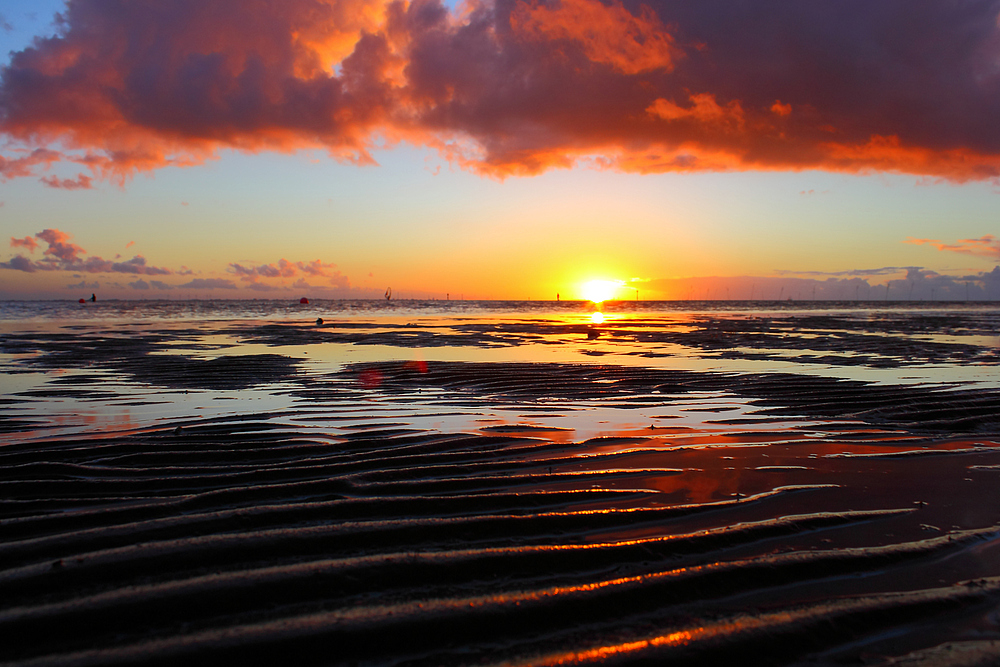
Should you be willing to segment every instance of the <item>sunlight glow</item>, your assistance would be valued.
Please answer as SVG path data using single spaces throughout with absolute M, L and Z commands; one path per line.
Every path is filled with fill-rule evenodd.
M 619 280 L 591 280 L 581 286 L 581 291 L 585 299 L 595 303 L 600 303 L 613 298 L 618 290 L 624 285 L 624 282 Z
M 591 315 L 591 319 L 592 323 L 597 324 L 603 324 L 605 320 L 604 316 L 601 312 L 597 311 Z

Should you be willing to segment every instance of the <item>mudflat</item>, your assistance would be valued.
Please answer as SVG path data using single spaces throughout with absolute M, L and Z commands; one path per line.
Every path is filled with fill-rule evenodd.
M 831 664 L 980 665 L 1000 661 L 1000 321 L 993 313 L 922 314 L 633 315 L 595 325 L 581 317 L 376 319 L 128 325 L 20 326 L 0 338 L 5 377 L 0 432 L 0 651 L 2 664 L 52 665 L 276 663 L 293 664 Z

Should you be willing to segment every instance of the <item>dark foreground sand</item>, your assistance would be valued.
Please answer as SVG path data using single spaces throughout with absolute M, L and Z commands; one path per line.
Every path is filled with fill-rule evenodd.
M 77 367 L 106 368 L 158 386 L 240 387 L 291 380 L 300 411 L 178 420 L 101 437 L 39 436 L 31 419 L 8 410 L 0 456 L 0 663 L 17 665 L 224 664 L 659 664 L 983 665 L 1000 663 L 1000 393 L 993 389 L 873 383 L 794 373 L 712 373 L 606 365 L 439 362 L 359 363 L 327 376 L 301 374 L 296 361 L 276 353 L 206 360 L 150 356 L 161 335 L 94 345 L 88 360 L 69 341 L 35 336 L 5 342 L 34 352 L 26 364 L 67 364 L 59 345 L 75 350 Z M 527 414 L 566 413 L 597 405 L 658 407 L 662 420 L 581 442 L 528 423 L 486 425 L 474 432 L 433 431 L 405 419 L 345 420 L 345 428 L 318 429 L 306 425 L 336 422 L 344 409 L 376 396 L 395 405 L 434 405 L 444 414 L 513 406 Z M 277 326 L 241 333 L 277 345 L 311 336 L 347 334 Z M 923 347 L 893 354 L 865 339 L 876 357 L 906 363 L 908 355 L 990 353 Z M 47 391 L 100 392 L 99 380 L 79 375 Z M 750 416 L 731 417 L 708 398 L 722 396 L 753 408 Z M 693 429 L 670 417 L 702 409 L 713 430 Z M 537 335 L 536 331 L 479 332 L 475 335 Z M 724 333 L 704 334 L 709 348 Z

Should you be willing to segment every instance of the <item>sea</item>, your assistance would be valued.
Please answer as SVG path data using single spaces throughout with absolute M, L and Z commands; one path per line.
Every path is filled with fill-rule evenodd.
M 934 387 L 1000 387 L 1000 302 L 793 301 L 617 301 L 600 304 L 578 301 L 368 300 L 100 300 L 96 302 L 54 301 L 0 301 L 0 419 L 30 419 L 40 427 L 22 438 L 73 432 L 77 436 L 161 425 L 179 420 L 299 410 L 315 386 L 339 381 L 364 364 L 402 363 L 595 365 L 724 375 L 773 373 L 880 384 Z M 657 413 L 597 402 L 557 420 L 524 419 L 517 406 L 486 417 L 545 427 L 572 423 L 574 439 L 619 433 L 624 425 L 647 424 Z M 476 431 L 481 410 L 473 409 L 439 418 L 438 396 L 422 393 L 399 405 L 396 395 L 374 392 L 379 414 L 442 431 Z M 232 357 L 294 364 L 295 372 L 283 375 L 247 372 L 241 386 L 225 386 L 201 374 Z M 722 396 L 698 398 L 745 415 L 754 407 Z M 355 414 L 363 419 L 374 404 L 359 405 Z M 692 428 L 705 429 L 704 423 L 685 417 Z M 163 365 L 181 375 L 168 378 Z
M 297 300 L 224 300 L 220 299 L 176 300 L 112 300 L 79 303 L 71 300 L 16 300 L 0 301 L 0 322 L 51 320 L 111 321 L 144 320 L 268 320 L 278 318 L 313 319 L 328 316 L 346 317 L 399 316 L 520 316 L 601 312 L 618 314 L 667 313 L 731 313 L 735 314 L 808 313 L 824 312 L 866 314 L 886 312 L 901 313 L 1000 313 L 1000 301 L 756 301 L 724 300 L 610 301 L 600 304 L 584 301 L 484 300 L 337 300 L 315 299 L 304 305 Z

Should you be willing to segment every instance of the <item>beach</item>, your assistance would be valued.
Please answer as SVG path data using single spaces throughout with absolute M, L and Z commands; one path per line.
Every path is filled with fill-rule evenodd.
M 569 664 L 976 665 L 1000 662 L 1000 306 L 994 303 L 788 302 L 610 303 L 600 310 L 583 302 L 435 302 L 401 303 L 199 303 L 3 304 L 0 357 L 4 372 L 0 426 L 0 635 L 0 665 L 234 664 L 553 665 Z

